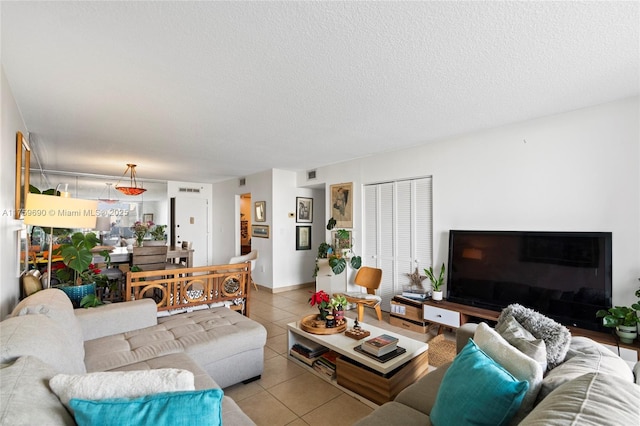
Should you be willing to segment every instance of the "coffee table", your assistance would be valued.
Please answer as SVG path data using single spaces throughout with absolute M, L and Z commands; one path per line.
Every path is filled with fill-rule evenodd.
M 340 355 L 336 363 L 336 380 L 330 381 L 342 389 L 349 389 L 350 393 L 366 403 L 382 404 L 393 399 L 403 389 L 428 372 L 428 344 L 396 333 L 367 324 L 360 323 L 361 328 L 370 332 L 370 336 L 361 340 L 356 340 L 348 337 L 343 333 L 321 335 L 309 333 L 300 328 L 300 321 L 288 323 L 288 355 L 292 346 L 296 343 L 300 336 L 322 345 L 334 351 Z M 387 334 L 399 339 L 398 346 L 405 348 L 406 352 L 384 363 L 357 352 L 354 348 L 369 338 L 375 337 L 383 334 Z M 316 373 L 316 371 L 289 354 L 290 359 Z M 347 328 L 353 327 L 353 320 L 348 319 Z

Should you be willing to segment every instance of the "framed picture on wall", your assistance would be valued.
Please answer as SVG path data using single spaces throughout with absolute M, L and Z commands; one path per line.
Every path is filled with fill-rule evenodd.
M 313 198 L 296 197 L 296 223 L 312 223 L 313 219 Z
M 29 191 L 30 153 L 30 148 L 27 140 L 19 130 L 16 135 L 16 167 L 15 190 L 15 200 L 14 219 L 22 219 L 26 200 L 26 196 Z
M 353 182 L 347 183 L 335 184 L 330 186 L 331 201 L 331 215 L 336 221 L 336 228 L 353 228 Z
M 252 237 L 267 238 L 269 238 L 269 226 L 267 225 L 252 225 Z
M 255 202 L 255 222 L 265 222 L 266 220 L 266 201 L 257 201 L 259 202 Z
M 143 222 L 153 222 L 154 216 L 152 213 L 147 213 L 143 214 Z
M 311 250 L 311 226 L 296 226 L 296 250 Z

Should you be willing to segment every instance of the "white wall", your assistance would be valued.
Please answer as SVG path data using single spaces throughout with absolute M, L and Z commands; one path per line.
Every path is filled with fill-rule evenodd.
M 19 110 L 5 76 L 4 69 L 0 67 L 0 100 L 1 104 L 0 137 L 0 213 L 0 266 L 0 318 L 4 319 L 12 310 L 19 300 L 20 292 L 18 264 L 18 254 L 17 250 L 18 238 L 17 232 L 21 229 L 22 222 L 13 219 L 13 212 L 15 200 L 16 131 L 21 131 L 26 137 L 27 131 Z
M 362 184 L 410 177 L 433 175 L 434 264 L 447 261 L 448 233 L 450 229 L 536 230 L 555 231 L 609 231 L 613 233 L 613 304 L 629 304 L 638 285 L 640 274 L 640 112 L 638 96 L 606 104 L 462 136 L 415 148 L 362 159 L 318 169 L 318 179 L 329 184 L 354 181 L 354 248 L 361 251 L 362 199 Z M 298 182 L 305 182 L 306 173 L 298 173 Z
M 295 215 L 296 209 L 296 197 L 309 197 L 314 198 L 315 190 L 296 187 L 296 175 L 293 171 L 273 170 L 273 218 L 272 222 L 273 256 L 275 262 L 272 287 L 274 289 L 293 286 L 314 281 L 313 274 L 315 264 L 316 248 L 319 241 L 313 240 L 313 233 L 314 227 L 323 227 L 322 218 L 314 219 L 313 223 L 296 223 Z M 312 250 L 296 250 L 296 229 L 299 226 L 312 225 Z M 289 217 L 289 213 L 293 213 L 293 217 Z
M 294 172 L 279 170 L 270 170 L 246 177 L 245 186 L 239 186 L 238 179 L 233 179 L 213 185 L 213 231 L 212 236 L 214 251 L 214 263 L 226 263 L 230 257 L 239 254 L 237 237 L 239 226 L 239 194 L 250 193 L 252 202 L 266 201 L 266 222 L 255 222 L 253 207 L 250 219 L 252 225 L 268 225 L 270 229 L 270 238 L 251 237 L 252 249 L 258 250 L 259 255 L 253 275 L 253 279 L 257 284 L 277 291 L 284 288 L 311 282 L 315 263 L 316 248 L 319 243 L 319 230 L 324 228 L 324 201 L 320 198 L 324 195 L 322 190 L 296 187 L 296 176 Z M 314 198 L 314 220 L 312 224 L 312 250 L 301 251 L 295 250 L 295 238 L 296 226 L 295 217 L 289 217 L 289 213 L 295 213 L 296 200 L 298 196 Z
M 232 257 L 240 254 L 239 234 L 240 220 L 240 205 L 239 196 L 246 193 L 250 193 L 252 202 L 261 201 L 266 201 L 266 222 L 256 223 L 253 208 L 251 210 L 251 215 L 247 219 L 253 225 L 262 224 L 271 226 L 273 217 L 272 188 L 272 172 L 271 170 L 248 176 L 245 185 L 240 187 L 238 179 L 233 179 L 219 183 L 213 184 L 213 200 L 212 204 L 213 217 L 212 228 L 213 264 L 225 264 Z M 256 263 L 256 267 L 252 275 L 253 280 L 259 285 L 271 287 L 273 281 L 272 260 L 272 239 L 251 237 L 252 249 L 259 250 L 259 257 Z

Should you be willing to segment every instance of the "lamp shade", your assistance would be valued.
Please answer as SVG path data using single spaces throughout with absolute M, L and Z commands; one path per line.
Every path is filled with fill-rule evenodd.
M 33 225 L 45 227 L 66 228 L 95 228 L 97 215 L 97 201 L 28 193 L 26 199 L 24 215 L 24 223 L 28 225 Z
M 111 226 L 110 217 L 104 216 L 99 216 L 98 218 L 97 216 L 96 226 L 96 230 L 101 231 L 109 231 L 111 230 Z

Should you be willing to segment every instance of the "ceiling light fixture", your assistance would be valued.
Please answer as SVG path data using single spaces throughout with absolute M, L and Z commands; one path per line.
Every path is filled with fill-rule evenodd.
M 113 184 L 111 183 L 106 183 L 106 184 L 108 188 L 108 197 L 106 198 L 99 198 L 98 200 L 105 203 L 112 204 L 118 202 L 118 200 L 116 199 L 112 199 L 110 195 L 111 188 Z
M 142 194 L 147 190 L 141 187 L 143 186 L 138 187 L 136 177 L 136 173 L 135 169 L 136 165 L 128 163 L 127 168 L 124 173 L 122 177 L 125 177 L 126 173 L 130 171 L 130 186 L 117 186 L 120 181 L 116 184 L 115 188 L 121 192 L 126 195 L 132 196 L 136 196 Z

